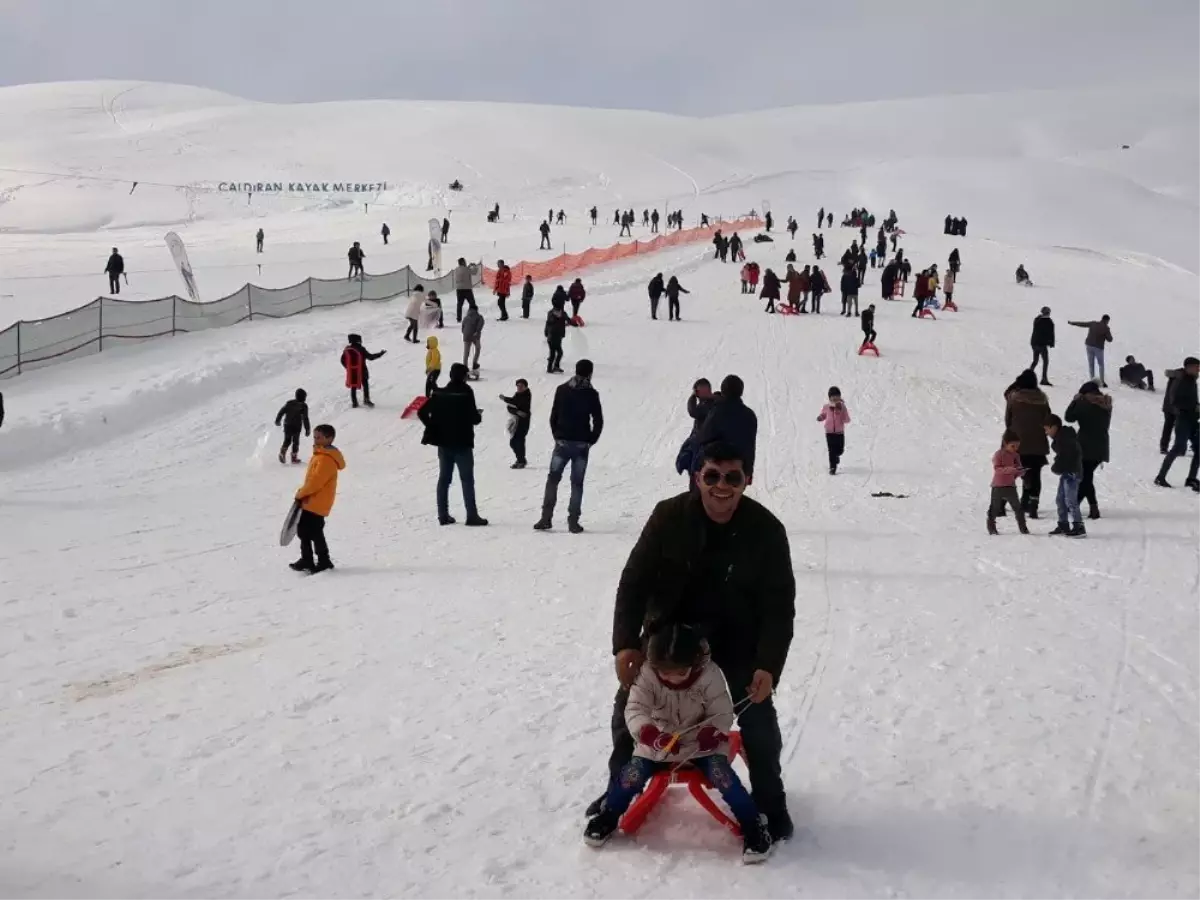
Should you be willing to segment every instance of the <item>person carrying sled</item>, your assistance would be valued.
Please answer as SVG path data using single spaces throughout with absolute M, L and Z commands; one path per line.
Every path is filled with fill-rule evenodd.
M 301 545 L 301 558 L 288 565 L 295 571 L 317 574 L 334 568 L 324 533 L 325 521 L 330 514 L 336 498 L 338 474 L 346 465 L 343 455 L 333 444 L 336 434 L 334 426 L 320 423 L 313 431 L 313 450 L 302 485 L 295 494 L 295 499 L 302 504 L 296 533 Z
M 375 407 L 369 396 L 369 370 L 366 362 L 382 358 L 387 351 L 383 350 L 373 354 L 363 346 L 361 336 L 357 334 L 348 334 L 348 345 L 343 350 L 340 360 L 346 374 L 345 384 L 350 390 L 352 408 L 358 408 L 357 391 L 361 388 L 363 396 L 363 404 L 369 408 Z
M 284 440 L 278 454 L 279 462 L 284 463 L 287 450 L 291 447 L 291 462 L 300 463 L 298 452 L 301 429 L 307 437 L 311 434 L 306 399 L 307 395 L 305 389 L 297 389 L 293 399 L 286 402 L 277 414 L 275 421 L 276 427 L 283 426 Z
M 632 757 L 624 766 L 618 778 L 612 779 L 599 812 L 590 819 L 583 834 L 586 844 L 601 848 L 617 830 L 620 819 L 654 774 L 687 763 L 696 767 L 721 794 L 743 833 L 743 863 L 762 863 L 772 852 L 772 840 L 764 818 L 729 762 L 728 752 L 729 734 L 736 721 L 735 707 L 720 668 L 712 662 L 708 644 L 697 628 L 686 624 L 655 623 L 646 643 L 646 661 L 629 690 L 623 713 L 625 728 L 635 741 Z
M 668 306 L 669 320 L 680 321 L 680 294 L 687 294 L 691 292 L 681 285 L 676 276 L 672 275 L 667 284 L 665 291 L 668 301 Z

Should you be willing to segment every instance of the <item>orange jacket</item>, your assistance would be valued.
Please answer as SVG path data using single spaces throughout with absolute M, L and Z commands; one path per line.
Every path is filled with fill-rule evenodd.
M 345 469 L 345 461 L 341 452 L 335 446 L 315 447 L 308 465 L 304 483 L 295 495 L 295 499 L 300 501 L 303 510 L 322 516 L 329 516 L 334 503 L 339 469 Z

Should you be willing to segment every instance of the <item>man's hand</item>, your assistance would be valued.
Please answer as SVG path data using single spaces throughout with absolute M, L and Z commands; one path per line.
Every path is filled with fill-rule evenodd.
M 772 674 L 764 670 L 756 670 L 754 674 L 750 685 L 748 691 L 752 703 L 761 703 L 768 699 L 771 695 L 774 683 Z
M 645 659 L 643 652 L 635 649 L 626 649 L 618 652 L 615 659 L 616 673 L 621 685 L 628 688 L 635 682 Z

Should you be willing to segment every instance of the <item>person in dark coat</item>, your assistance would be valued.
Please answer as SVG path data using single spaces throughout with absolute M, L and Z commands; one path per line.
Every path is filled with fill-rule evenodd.
M 680 321 L 680 294 L 686 294 L 691 293 L 681 285 L 676 276 L 673 275 L 669 280 L 666 286 L 665 291 L 668 301 L 669 320 Z
M 464 364 L 455 363 L 450 367 L 448 384 L 434 389 L 428 400 L 418 411 L 418 417 L 425 426 L 422 444 L 436 446 L 438 450 L 439 470 L 436 492 L 438 520 L 441 525 L 454 524 L 456 520 L 448 514 L 448 493 L 455 468 L 459 473 L 467 519 L 466 524 L 470 526 L 486 526 L 489 521 L 479 516 L 476 506 L 473 460 L 474 430 L 481 421 L 481 412 L 476 406 L 473 390 L 467 382 L 468 370 Z
M 1112 396 L 1103 394 L 1094 381 L 1087 381 L 1080 388 L 1078 393 L 1065 410 L 1064 417 L 1067 422 L 1078 422 L 1078 437 L 1082 460 L 1082 474 L 1079 487 L 1078 502 L 1087 501 L 1089 508 L 1088 519 L 1100 519 L 1100 514 L 1094 484 L 1094 473 L 1099 466 L 1109 461 L 1109 434 L 1112 412 Z
M 1125 365 L 1119 368 L 1119 378 L 1122 384 L 1141 390 L 1155 391 L 1153 373 L 1131 355 L 1126 357 Z
M 884 268 L 881 277 L 881 299 L 888 300 L 892 297 L 899 271 L 899 264 L 895 259 L 887 263 Z
M 1166 455 L 1174 430 L 1176 417 L 1174 407 L 1174 391 L 1183 372 L 1182 368 L 1165 370 L 1164 375 L 1166 379 L 1162 406 L 1163 420 L 1163 427 L 1160 439 L 1160 453 Z
M 108 275 L 110 294 L 120 294 L 120 279 L 125 270 L 125 266 L 123 258 L 116 247 L 113 247 L 104 271 Z
M 946 215 L 944 222 L 944 234 L 948 235 L 952 234 L 952 218 L 950 215 Z
M 840 315 L 850 317 L 858 315 L 858 299 L 859 279 L 854 269 L 848 266 L 843 271 L 841 278 L 840 287 L 842 295 L 842 309 Z
M 389 227 L 385 222 L 381 229 L 381 234 L 383 242 L 386 246 L 388 244 L 389 238 L 391 232 Z
M 823 271 L 819 267 L 814 266 L 810 275 L 810 284 L 812 303 L 812 313 L 817 314 L 821 313 L 820 302 L 822 296 L 830 291 L 830 285 Z
M 285 403 L 278 412 L 275 421 L 276 427 L 283 426 L 284 439 L 278 455 L 280 463 L 284 463 L 287 450 L 291 447 L 291 459 L 293 463 L 299 463 L 299 442 L 301 429 L 307 437 L 311 432 L 306 399 L 307 395 L 305 389 L 297 389 L 293 398 Z
M 1050 307 L 1042 307 L 1039 315 L 1034 319 L 1030 342 L 1033 353 L 1033 360 L 1029 368 L 1036 371 L 1037 364 L 1040 358 L 1042 365 L 1042 371 L 1040 384 L 1044 386 L 1052 386 L 1048 379 L 1048 349 L 1055 347 L 1055 325 L 1050 316 L 1051 312 Z
M 1175 418 L 1174 442 L 1167 454 L 1154 483 L 1162 487 L 1172 487 L 1165 479 L 1177 458 L 1186 454 L 1189 442 L 1195 449 L 1200 432 L 1200 399 L 1197 388 L 1197 380 L 1200 376 L 1200 359 L 1189 357 L 1184 360 L 1183 371 L 1178 377 L 1170 396 Z M 1185 485 L 1200 493 L 1200 481 L 1197 477 L 1200 466 L 1200 452 L 1193 452 Z
M 865 347 L 869 344 L 873 345 L 877 336 L 874 326 L 875 304 L 871 304 L 861 313 L 861 327 L 864 337 L 861 347 Z
M 566 468 L 570 465 L 571 494 L 568 506 L 568 528 L 571 533 L 578 534 L 584 530 L 580 522 L 584 482 L 591 448 L 599 441 L 603 427 L 603 413 L 599 394 L 592 385 L 593 365 L 589 359 L 581 359 L 576 364 L 575 375 L 556 389 L 550 417 L 550 427 L 555 443 L 545 487 L 541 516 L 533 529 L 540 531 L 551 530 L 559 485 Z
M 1006 392 L 1005 427 L 1015 431 L 1019 437 L 1021 463 L 1024 471 L 1022 478 L 1021 504 L 1026 516 L 1037 519 L 1041 489 L 1041 470 L 1047 463 L 1049 444 L 1043 427 L 1051 411 L 1048 398 L 1038 387 L 1036 374 L 1031 370 L 1024 370 Z
M 1086 537 L 1086 530 L 1083 525 L 1079 507 L 1078 496 L 1083 467 L 1081 449 L 1075 430 L 1071 427 L 1063 424 L 1061 418 L 1055 415 L 1049 415 L 1044 426 L 1045 434 L 1053 440 L 1051 446 L 1056 456 L 1050 470 L 1060 476 L 1056 499 L 1058 525 L 1048 534 L 1075 537 Z
M 698 436 L 698 441 L 702 447 L 715 443 L 725 443 L 736 449 L 742 462 L 748 479 L 752 482 L 756 452 L 757 416 L 743 401 L 744 383 L 739 376 L 730 374 L 723 379 L 719 395 Z
M 347 255 L 349 265 L 348 280 L 352 279 L 356 275 L 362 280 L 364 273 L 363 262 L 365 258 L 365 254 L 360 245 L 360 242 L 355 241 L 349 249 Z
M 442 223 L 440 240 L 442 244 L 448 243 L 448 236 L 450 228 L 450 221 L 448 217 L 444 217 Z
M 567 299 L 565 290 L 560 284 L 556 289 L 551 301 L 551 309 L 548 313 L 544 330 L 549 352 L 547 366 L 547 373 L 562 373 L 561 365 L 563 353 L 562 343 L 565 337 L 567 327 L 574 323 L 565 310 Z
M 795 611 L 795 581 L 786 531 L 778 519 L 760 504 L 744 496 L 750 473 L 737 448 L 719 442 L 707 446 L 694 476 L 699 489 L 662 501 L 655 507 L 627 561 L 617 587 L 612 646 L 620 687 L 615 698 L 612 719 L 613 750 L 609 762 L 610 780 L 616 778 L 634 753 L 634 743 L 624 723 L 628 691 L 644 662 L 644 635 L 663 623 L 691 624 L 707 638 L 714 663 L 722 669 L 735 703 L 749 696 L 752 702 L 738 718 L 755 803 L 765 816 L 773 841 L 787 840 L 793 833 L 781 772 L 782 739 L 771 693 L 782 677 L 793 634 Z
M 548 250 L 552 249 L 550 241 L 550 226 L 548 221 L 544 220 L 539 227 L 541 238 L 539 249 L 543 249 Z
M 961 267 L 961 258 L 958 248 L 954 248 L 949 255 L 948 262 L 948 268 L 956 277 Z
M 262 253 L 265 237 L 264 230 L 260 227 L 256 233 L 256 253 Z
M 572 283 L 567 293 L 572 309 L 571 316 L 573 320 L 578 317 L 582 302 L 586 299 L 586 290 L 580 278 L 576 278 Z
M 531 312 L 531 306 L 534 295 L 534 284 L 530 275 L 526 275 L 522 287 L 521 303 L 522 307 L 522 319 L 529 319 Z
M 692 394 L 688 398 L 686 407 L 687 412 L 693 423 L 690 435 L 693 440 L 698 440 L 704 424 L 715 405 L 717 398 L 712 389 L 711 382 L 706 378 L 700 378 L 694 382 Z
M 775 313 L 775 303 L 780 300 L 781 283 L 778 277 L 771 268 L 767 268 L 763 275 L 763 285 L 760 291 L 760 299 L 765 298 L 768 300 L 764 311 L 770 313 Z
M 651 316 L 652 320 L 657 320 L 657 314 L 658 304 L 661 297 L 665 290 L 663 276 L 661 272 L 655 275 L 650 281 L 647 288 L 650 302 Z
M 351 333 L 348 337 L 348 345 L 344 348 L 340 360 L 341 364 L 346 371 L 346 384 L 350 389 L 352 408 L 358 408 L 357 391 L 361 386 L 364 405 L 369 408 L 374 407 L 369 395 L 369 370 L 366 363 L 380 358 L 386 354 L 386 349 L 373 354 L 363 346 L 361 335 Z
M 526 379 L 520 378 L 515 381 L 516 390 L 512 396 L 499 395 L 505 404 L 510 417 L 509 431 L 510 435 L 510 448 L 514 451 L 515 461 L 510 468 L 521 469 L 527 466 L 526 451 L 526 438 L 530 429 L 531 419 L 531 402 L 532 396 Z

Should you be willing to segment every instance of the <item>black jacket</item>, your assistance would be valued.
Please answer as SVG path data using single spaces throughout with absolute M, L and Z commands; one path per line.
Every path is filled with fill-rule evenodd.
M 1109 462 L 1109 434 L 1112 412 L 1112 399 L 1110 395 L 1096 394 L 1077 395 L 1066 408 L 1063 417 L 1066 421 L 1078 423 L 1078 440 L 1082 461 Z
M 543 335 L 548 339 L 561 341 L 565 336 L 566 330 L 571 321 L 570 316 L 561 308 L 556 306 L 548 313 Z
M 523 283 L 522 290 L 522 302 L 531 301 L 534 295 L 534 286 L 532 282 Z
M 776 517 L 748 496 L 742 498 L 718 549 L 709 548 L 710 525 L 698 495 L 690 492 L 657 503 L 622 571 L 616 597 L 613 633 L 613 652 L 641 648 L 644 627 L 660 622 L 685 622 L 699 626 L 708 638 L 716 664 L 744 670 L 763 669 L 779 683 L 793 635 L 795 611 L 795 582 L 786 530 Z
M 890 261 L 884 268 L 881 278 L 882 286 L 885 292 L 890 294 L 894 286 L 898 274 L 899 266 L 895 261 Z
M 680 293 L 689 294 L 690 292 L 681 285 L 675 276 L 672 276 L 666 287 L 666 293 L 670 301 L 678 301 Z
M 118 253 L 112 253 L 109 258 L 106 265 L 105 272 L 112 275 L 121 275 L 124 271 L 124 264 L 123 257 Z
M 1184 373 L 1183 368 L 1165 370 L 1166 383 L 1164 388 L 1162 410 L 1164 414 L 1176 415 L 1174 400 L 1175 389 Z
M 295 399 L 286 402 L 277 414 L 275 425 L 279 426 L 282 422 L 285 432 L 298 433 L 302 427 L 306 435 L 311 433 L 308 415 L 308 408 L 306 402 Z
M 701 430 L 716 401 L 716 396 L 712 395 L 702 398 L 693 393 L 687 400 L 687 413 L 693 420 L 691 439 L 698 439 Z
M 347 254 L 349 262 L 356 264 L 361 264 L 366 255 L 361 248 L 351 246 Z
M 845 269 L 841 277 L 840 286 L 842 294 L 852 295 L 857 293 L 859 288 L 859 281 L 854 271 L 850 269 Z
M 756 447 L 757 425 L 757 418 L 754 412 L 747 407 L 741 399 L 722 397 L 718 399 L 701 429 L 698 440 L 702 448 L 710 443 L 723 442 L 729 444 L 742 455 L 743 466 L 748 476 L 753 474 Z
M 861 312 L 861 327 L 864 333 L 866 333 L 874 330 L 874 311 L 869 308 Z
M 603 426 L 603 415 L 599 395 L 588 380 L 579 376 L 574 376 L 556 389 L 550 417 L 551 432 L 555 440 L 585 442 L 593 446 L 599 439 Z
M 1175 411 L 1177 416 L 1194 420 L 1200 417 L 1200 412 L 1197 385 L 1197 379 L 1182 371 L 1174 387 L 1172 399 Z
M 1051 447 L 1056 456 L 1051 467 L 1052 473 L 1060 475 L 1069 474 L 1082 475 L 1082 455 L 1079 441 L 1075 429 L 1067 425 L 1059 426 L 1057 433 L 1052 440 Z
M 1144 380 L 1148 371 L 1144 365 L 1137 362 L 1119 367 L 1119 377 L 1122 382 L 1139 383 Z
M 506 403 L 507 411 L 516 418 L 516 433 L 520 435 L 528 433 L 530 427 L 532 391 L 516 391 L 512 396 L 501 395 L 500 399 Z
M 477 409 L 472 388 L 465 383 L 452 381 L 442 387 L 435 388 L 427 402 L 418 410 L 418 417 L 425 426 L 422 444 L 453 449 L 472 449 L 474 445 L 474 427 L 481 422 L 481 412 Z
M 662 275 L 655 275 L 648 284 L 648 293 L 651 300 L 658 300 L 665 291 Z
M 1046 347 L 1050 348 L 1055 346 L 1055 326 L 1053 320 L 1048 316 L 1039 315 L 1034 321 L 1030 342 L 1033 347 Z

